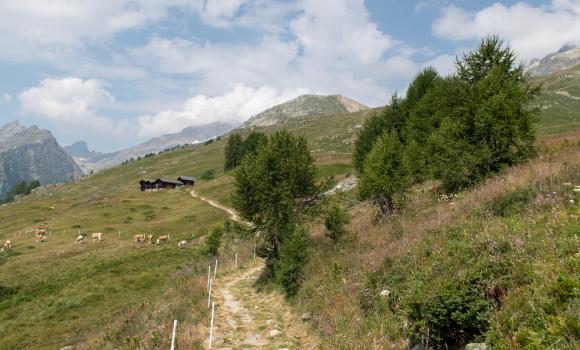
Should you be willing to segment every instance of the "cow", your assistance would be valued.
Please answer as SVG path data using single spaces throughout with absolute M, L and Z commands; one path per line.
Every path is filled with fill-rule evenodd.
M 160 244 L 162 242 L 167 242 L 169 239 L 169 235 L 162 235 L 160 236 L 159 236 L 157 240 L 157 244 Z
M 185 247 L 187 243 L 187 241 L 185 240 L 183 240 L 178 243 L 178 247 L 181 249 L 185 248 Z
M 42 242 L 44 242 L 46 239 L 47 231 L 44 229 L 36 229 L 36 240 Z
M 84 239 L 84 237 L 82 234 L 78 236 L 77 236 L 75 245 L 76 244 L 80 244 L 78 243 L 82 244 Z
M 102 239 L 102 233 L 100 232 L 94 232 L 96 233 L 92 233 L 92 240 L 98 239 L 99 243 Z
M 11 249 L 12 247 L 11 241 L 10 240 L 6 240 L 3 245 L 5 249 Z
M 145 235 L 143 234 L 138 234 L 134 236 L 134 241 L 138 243 L 140 243 L 144 242 L 145 238 Z
M 151 244 L 153 243 L 153 236 L 152 234 L 148 234 L 147 237 L 148 243 Z

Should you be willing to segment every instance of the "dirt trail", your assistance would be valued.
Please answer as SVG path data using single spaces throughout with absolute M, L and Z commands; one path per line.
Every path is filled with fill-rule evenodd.
M 242 262 L 241 267 L 237 270 L 218 275 L 214 282 L 212 295 L 216 305 L 214 331 L 214 340 L 212 348 L 217 349 L 305 349 L 313 349 L 318 347 L 316 340 L 309 336 L 305 324 L 293 314 L 282 296 L 278 293 L 257 293 L 253 285 L 263 266 L 263 261 L 257 259 L 246 263 Z M 232 220 L 243 222 L 234 211 L 217 203 L 199 195 L 192 191 L 192 196 L 229 213 Z

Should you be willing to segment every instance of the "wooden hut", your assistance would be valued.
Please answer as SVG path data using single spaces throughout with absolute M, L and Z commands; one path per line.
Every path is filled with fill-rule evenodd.
M 152 181 L 148 179 L 141 179 L 139 182 L 141 191 L 145 191 L 153 188 Z
M 166 189 L 164 188 L 174 189 L 178 187 L 182 187 L 184 186 L 183 182 L 177 180 L 173 180 L 164 178 L 159 178 L 152 183 L 154 189 Z
M 195 177 L 191 176 L 179 176 L 177 180 L 183 183 L 185 187 L 190 186 L 194 186 L 196 181 Z

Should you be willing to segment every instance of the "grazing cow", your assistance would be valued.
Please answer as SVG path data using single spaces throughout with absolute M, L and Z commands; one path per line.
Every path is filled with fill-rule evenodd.
M 80 244 L 78 243 L 82 244 L 84 239 L 84 237 L 81 233 L 81 235 L 77 236 L 76 240 L 76 244 Z
M 4 243 L 4 245 L 3 245 L 5 249 L 11 249 L 12 247 L 11 242 L 10 240 L 6 240 Z
M 43 242 L 47 239 L 46 238 L 47 233 L 45 229 L 36 229 L 36 240 L 42 242 Z
M 157 240 L 157 244 L 160 244 L 162 242 L 167 242 L 169 239 L 169 235 L 162 235 L 160 236 L 159 236 Z
M 147 239 L 149 244 L 152 244 L 153 242 L 153 236 L 154 235 L 151 234 L 147 235 Z
M 185 248 L 185 247 L 187 243 L 187 241 L 185 240 L 183 240 L 178 243 L 178 247 L 181 249 Z
M 138 234 L 134 236 L 134 238 L 135 242 L 140 243 L 144 242 L 145 239 L 145 235 L 143 234 Z
M 95 232 L 97 233 L 92 233 L 92 237 L 93 241 L 96 239 L 98 239 L 99 243 L 102 239 L 102 233 L 100 232 Z

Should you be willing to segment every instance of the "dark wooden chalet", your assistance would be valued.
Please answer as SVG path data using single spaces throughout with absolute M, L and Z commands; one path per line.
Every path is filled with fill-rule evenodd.
M 164 188 L 174 189 L 178 187 L 182 187 L 184 186 L 183 182 L 176 180 L 167 179 L 163 178 L 159 178 L 153 182 L 153 188 L 158 189 L 166 189 Z
M 143 179 L 139 181 L 141 191 L 145 191 L 153 188 L 153 181 L 148 179 Z
M 195 177 L 189 176 L 179 176 L 177 180 L 183 183 L 185 187 L 186 186 L 194 186 L 196 181 Z

